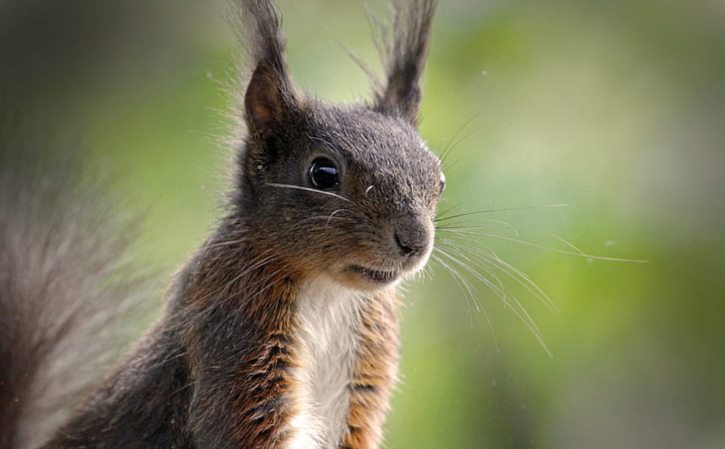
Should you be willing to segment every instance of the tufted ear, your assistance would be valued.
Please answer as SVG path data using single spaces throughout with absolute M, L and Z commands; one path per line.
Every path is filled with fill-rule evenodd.
M 285 112 L 296 104 L 295 94 L 289 74 L 285 53 L 286 42 L 281 29 L 281 19 L 273 2 L 269 0 L 240 0 L 239 5 L 240 28 L 242 40 L 249 52 L 253 70 L 244 98 L 245 120 L 251 132 L 264 133 L 279 124 Z
M 245 96 L 245 119 L 251 132 L 263 132 L 272 128 L 281 121 L 285 111 L 290 105 L 291 98 L 287 92 L 284 81 L 279 79 L 278 75 L 265 64 L 260 64 L 254 71 L 247 88 Z
M 426 64 L 429 37 L 437 0 L 409 0 L 407 5 L 402 5 L 400 0 L 393 0 L 393 9 L 394 13 L 392 28 L 384 33 L 389 36 L 379 47 L 385 69 L 386 81 L 381 89 L 377 90 L 373 108 L 379 112 L 402 117 L 413 125 L 417 125 L 422 94 L 421 79 Z

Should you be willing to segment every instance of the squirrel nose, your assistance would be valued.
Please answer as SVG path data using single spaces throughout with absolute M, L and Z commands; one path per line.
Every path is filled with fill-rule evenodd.
M 402 255 L 407 257 L 411 257 L 419 255 L 427 248 L 429 239 L 427 231 L 423 228 L 413 227 L 408 227 L 399 229 L 395 232 L 394 237 L 396 243 Z

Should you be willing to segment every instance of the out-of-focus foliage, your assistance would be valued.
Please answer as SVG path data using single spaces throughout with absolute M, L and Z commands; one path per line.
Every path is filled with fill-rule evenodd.
M 410 283 L 404 313 L 402 379 L 389 422 L 387 448 L 493 448 L 607 449 L 615 447 L 671 449 L 725 448 L 725 108 L 725 7 L 720 0 L 509 1 L 441 0 L 434 31 L 421 130 L 436 152 L 452 146 L 445 165 L 449 188 L 441 208 L 457 212 L 495 210 L 449 221 L 463 227 L 438 237 L 455 239 L 458 249 L 446 249 L 460 264 L 470 264 L 499 290 L 494 274 L 510 292 L 509 304 L 463 267 L 456 266 L 477 297 L 473 302 L 446 268 L 433 262 L 425 281 Z M 67 129 L 80 129 L 91 160 L 113 173 L 130 209 L 147 213 L 146 230 L 137 250 L 140 259 L 170 275 L 210 231 L 225 183 L 230 150 L 219 143 L 229 134 L 236 60 L 243 57 L 226 22 L 224 2 L 161 1 L 91 2 L 68 0 L 79 12 L 69 28 L 60 27 L 69 9 L 49 13 L 52 2 L 7 2 L 0 17 L 16 28 L 4 27 L 3 60 L 31 72 L 4 70 L 2 97 L 10 104 L 58 113 Z M 371 63 L 377 62 L 362 2 L 350 0 L 280 1 L 288 31 L 291 66 L 299 86 L 326 99 L 350 101 L 368 94 L 367 80 L 340 48 L 338 41 Z M 548 354 L 514 304 L 517 299 L 539 328 Z M 525 285 L 533 280 L 557 306 L 554 313 Z M 609 261 L 578 255 L 579 249 L 588 255 L 649 260 L 643 263 Z M 521 272 L 495 265 L 493 252 Z M 462 247 L 489 252 L 485 262 Z M 388 12 L 377 0 L 370 5 L 379 15 Z M 567 207 L 537 207 L 565 203 Z

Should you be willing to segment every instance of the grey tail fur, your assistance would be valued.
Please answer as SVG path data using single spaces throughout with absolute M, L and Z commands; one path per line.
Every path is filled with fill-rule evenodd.
M 47 134 L 31 128 L 21 131 L 21 120 L 4 120 L 0 116 L 0 449 L 29 449 L 40 445 L 105 373 L 105 368 L 120 351 L 118 317 L 125 314 L 140 296 L 132 294 L 138 285 L 124 274 L 126 267 L 123 257 L 131 233 L 124 232 L 100 187 L 83 177 L 72 148 L 52 148 L 54 144 Z

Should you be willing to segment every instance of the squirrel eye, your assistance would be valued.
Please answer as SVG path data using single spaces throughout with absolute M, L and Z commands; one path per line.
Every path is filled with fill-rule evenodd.
M 327 158 L 318 158 L 312 161 L 309 171 L 309 179 L 311 184 L 316 188 L 322 190 L 328 190 L 334 188 L 339 185 L 339 179 L 338 170 L 334 162 Z
M 439 193 L 443 193 L 444 189 L 445 191 L 446 183 L 446 179 L 445 175 L 441 170 L 440 177 L 440 188 Z

